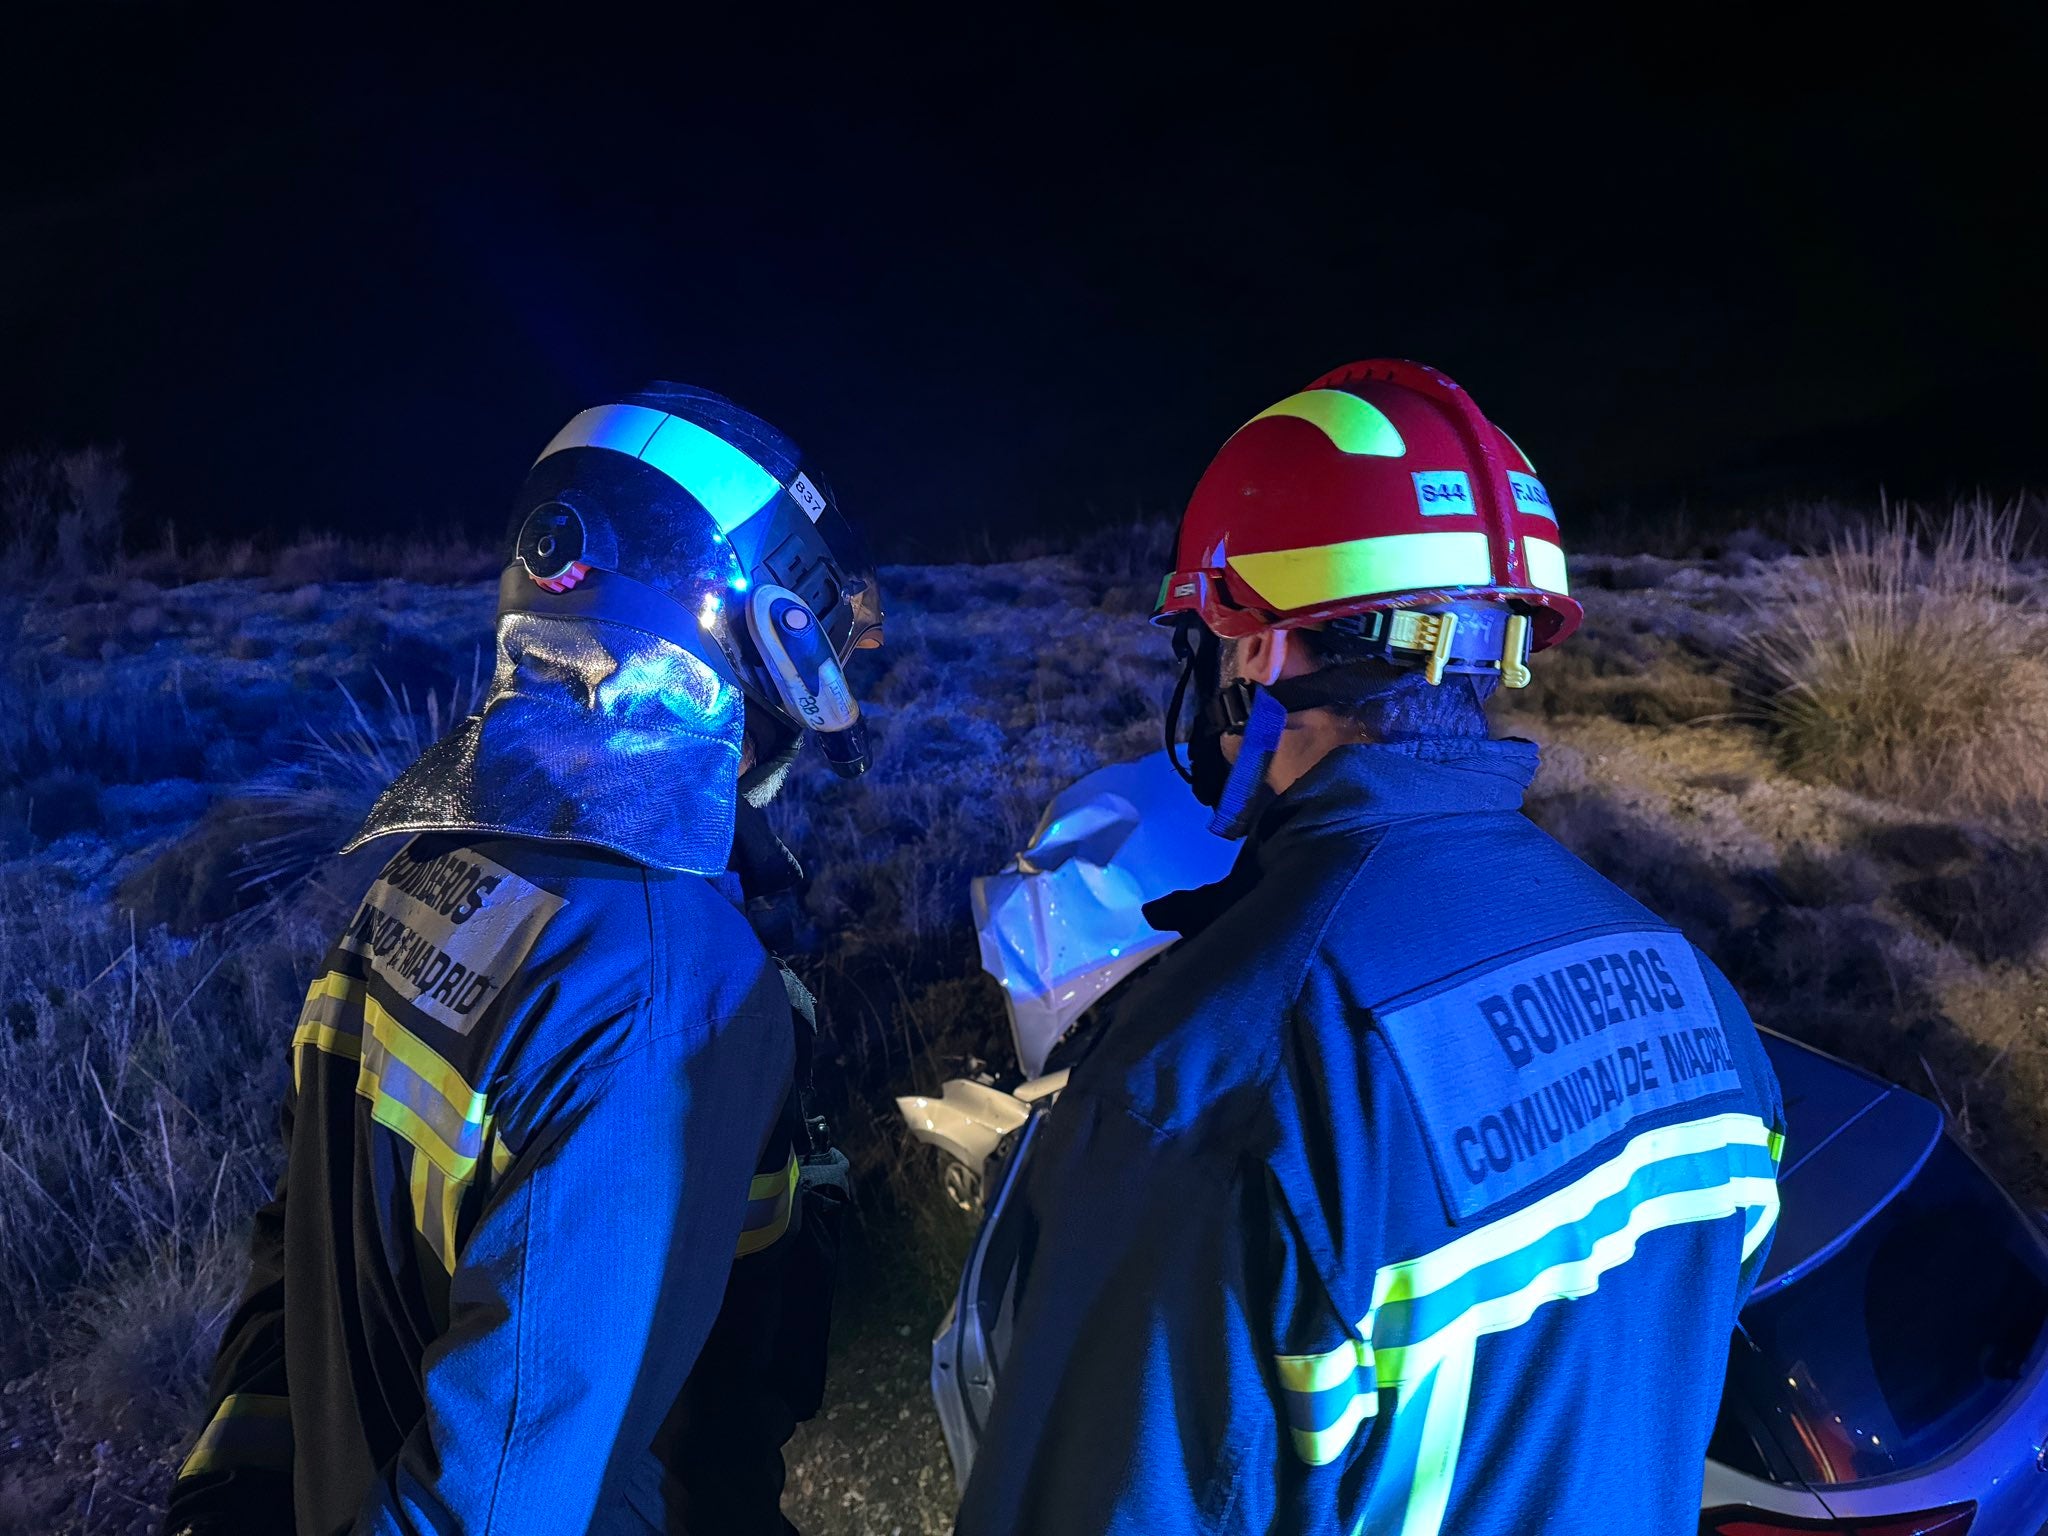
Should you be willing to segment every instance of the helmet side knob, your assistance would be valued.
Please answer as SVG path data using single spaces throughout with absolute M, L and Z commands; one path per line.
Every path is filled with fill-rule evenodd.
M 516 542 L 516 558 L 533 581 L 549 591 L 560 592 L 574 587 L 590 569 L 583 559 L 588 543 L 587 529 L 579 512 L 559 500 L 544 503 L 530 511 L 522 524 Z

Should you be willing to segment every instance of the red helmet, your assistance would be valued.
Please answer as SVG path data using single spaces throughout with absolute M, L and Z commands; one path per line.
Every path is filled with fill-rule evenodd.
M 1482 600 L 1508 606 L 1512 635 L 1528 625 L 1527 648 L 1540 650 L 1568 636 L 1582 620 L 1581 605 L 1569 596 L 1555 513 L 1533 467 L 1507 435 L 1491 425 L 1460 386 L 1436 370 L 1410 361 L 1375 359 L 1336 369 L 1256 416 L 1228 440 L 1198 483 L 1179 527 L 1175 571 L 1162 585 L 1154 622 L 1175 623 L 1192 614 L 1222 638 L 1376 613 Z

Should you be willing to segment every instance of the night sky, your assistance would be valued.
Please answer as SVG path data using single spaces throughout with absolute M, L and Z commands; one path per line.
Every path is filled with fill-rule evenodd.
M 1923 26 L 1788 21 L 1771 10 L 1653 8 L 1632 32 L 1595 21 L 1489 24 L 1468 8 L 1355 6 L 1353 24 L 1271 27 L 1286 8 L 1234 8 L 1214 31 L 1017 24 L 999 36 L 757 7 L 744 33 L 563 5 L 519 22 L 482 9 L 429 21 L 135 3 L 50 6 L 10 21 L 0 248 L 0 446 L 125 441 L 141 527 L 172 517 L 182 533 L 496 531 L 528 461 L 573 411 L 654 375 L 718 387 L 791 431 L 886 553 L 913 559 L 1180 502 L 1212 452 L 1243 419 L 1327 368 L 1363 355 L 1413 355 L 1450 371 L 1531 453 L 1561 508 L 1660 509 L 1803 491 L 1919 494 L 2048 485 L 2048 194 L 2040 97 L 2048 50 L 2036 7 L 1942 11 Z

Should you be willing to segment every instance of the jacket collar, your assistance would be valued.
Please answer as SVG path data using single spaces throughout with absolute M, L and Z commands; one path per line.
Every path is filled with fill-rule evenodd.
M 1342 746 L 1319 761 L 1265 811 L 1228 876 L 1213 885 L 1170 894 L 1145 906 L 1146 919 L 1158 930 L 1186 934 L 1199 932 L 1306 841 L 1326 837 L 1358 837 L 1403 818 L 1519 810 L 1539 762 L 1537 745 L 1522 739 L 1438 738 L 1427 740 Z
M 1434 738 L 1425 740 L 1349 745 L 1336 748 L 1313 766 L 1269 808 L 1252 834 L 1254 844 L 1283 844 L 1297 838 L 1330 832 L 1368 829 L 1404 817 L 1519 810 L 1539 762 L 1537 745 L 1522 739 Z

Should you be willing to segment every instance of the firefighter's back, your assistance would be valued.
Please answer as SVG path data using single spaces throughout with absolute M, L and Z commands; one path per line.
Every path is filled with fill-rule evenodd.
M 181 1492 L 292 1510 L 299 1531 L 347 1529 L 368 1502 L 409 1501 L 407 1464 L 424 1455 L 441 1458 L 436 1509 L 483 1508 L 524 1483 L 544 1520 L 547 1467 L 520 1465 L 514 1382 L 524 1351 L 460 1346 L 511 1308 L 550 1339 L 548 1370 L 592 1390 L 603 1377 L 642 1370 L 649 1342 L 629 1334 L 673 1280 L 672 1265 L 624 1257 L 645 1229 L 742 1235 L 748 1222 L 786 1223 L 789 1197 L 752 1200 L 756 1163 L 786 1099 L 792 1046 L 786 992 L 733 900 L 703 877 L 657 871 L 598 849 L 467 835 L 425 835 L 395 846 L 316 974 L 292 1039 L 291 1125 L 276 1252 L 279 1296 L 253 1289 L 250 1306 L 274 1307 L 275 1327 L 232 1328 L 223 1377 L 236 1383 L 181 1482 Z M 562 1530 L 645 1524 L 627 1510 L 659 1483 L 652 1457 L 590 1446 L 604 1475 L 592 1506 L 559 1509 Z M 555 1274 L 611 1264 L 606 1305 L 584 1305 Z M 705 1294 L 715 1298 L 736 1247 L 727 1236 L 723 1261 L 697 1253 Z M 669 1103 L 687 1081 L 689 1115 L 636 1115 L 641 1095 Z M 470 1459 L 450 1451 L 478 1434 L 502 1436 L 502 1450 Z M 660 1321 L 702 1335 L 711 1308 Z M 560 1145 L 586 1128 L 573 1172 L 563 1172 Z M 454 1400 L 474 1405 L 475 1424 L 440 1421 Z M 290 1492 L 259 1493 L 282 1472 Z
M 1294 1013 L 1286 1077 L 1306 1108 L 1282 1153 L 1281 1186 L 1314 1191 L 1294 1212 L 1331 1267 L 1323 1282 L 1353 1330 L 1357 1369 L 1334 1392 L 1329 1364 L 1282 1368 L 1297 1454 L 1351 1469 L 1346 1479 L 1367 1532 L 1690 1532 L 1731 1329 L 1776 1209 L 1777 1092 L 1752 1024 L 1730 988 L 1684 938 L 1514 812 L 1404 818 L 1386 824 L 1332 912 Z

